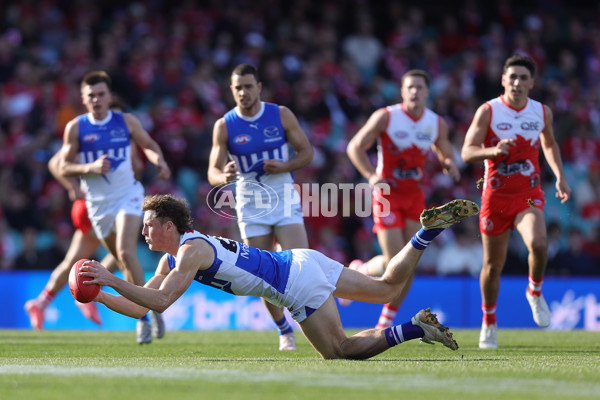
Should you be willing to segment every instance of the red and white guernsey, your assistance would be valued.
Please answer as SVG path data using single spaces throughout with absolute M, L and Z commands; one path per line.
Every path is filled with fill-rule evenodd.
M 440 119 L 436 113 L 426 108 L 421 116 L 415 119 L 406 112 L 401 103 L 386 107 L 389 118 L 386 130 L 378 140 L 378 158 L 376 171 L 390 183 L 390 197 L 400 196 L 415 190 L 422 190 L 420 184 L 423 178 L 424 164 L 431 146 L 438 139 Z
M 501 139 L 514 139 L 516 146 L 510 146 L 508 155 L 485 160 L 485 182 L 483 192 L 484 197 L 495 195 L 524 195 L 541 190 L 540 183 L 539 150 L 540 146 L 539 137 L 545 126 L 545 112 L 543 104 L 530 98 L 524 107 L 518 110 L 510 106 L 504 101 L 503 95 L 486 103 L 491 109 L 490 125 L 482 147 L 494 147 Z

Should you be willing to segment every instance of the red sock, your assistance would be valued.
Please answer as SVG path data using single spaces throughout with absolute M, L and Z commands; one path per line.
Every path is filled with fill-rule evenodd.
M 380 329 L 384 329 L 392 326 L 399 307 L 393 305 L 389 304 L 385 304 L 381 312 L 376 328 Z
M 493 325 L 497 323 L 496 316 L 496 304 L 490 305 L 485 305 L 482 301 L 482 306 L 481 306 L 483 313 L 483 323 L 488 326 Z
M 46 288 L 44 288 L 42 292 L 38 295 L 37 300 L 38 306 L 43 309 L 44 309 L 52 302 L 56 295 L 56 293 L 51 291 Z
M 531 296 L 539 296 L 541 295 L 541 291 L 542 285 L 544 278 L 536 279 L 529 275 L 529 279 L 528 292 Z

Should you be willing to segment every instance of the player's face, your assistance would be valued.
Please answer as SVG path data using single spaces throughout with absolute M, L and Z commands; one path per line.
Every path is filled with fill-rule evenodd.
M 520 102 L 524 101 L 527 97 L 534 84 L 534 80 L 527 68 L 523 66 L 510 66 L 502 76 L 502 85 L 505 90 L 505 96 L 509 101 Z
M 401 90 L 402 100 L 408 108 L 413 108 L 417 107 L 419 108 L 424 107 L 428 96 L 429 92 L 426 82 L 424 78 L 419 76 L 408 76 L 403 81 Z
M 167 232 L 165 224 L 161 224 L 160 220 L 156 218 L 156 214 L 154 210 L 150 210 L 145 212 L 143 220 L 142 234 L 150 249 L 154 251 L 165 251 L 168 243 L 167 238 L 168 240 Z
M 247 74 L 245 75 L 233 75 L 231 78 L 231 85 L 230 87 L 236 104 L 242 112 L 257 112 L 257 107 L 260 101 L 261 83 L 257 82 L 253 74 Z
M 108 112 L 109 106 L 112 100 L 112 96 L 108 87 L 104 82 L 93 85 L 86 85 L 81 88 L 82 97 L 82 101 L 88 111 L 93 114 L 95 119 L 101 119 L 105 118 Z

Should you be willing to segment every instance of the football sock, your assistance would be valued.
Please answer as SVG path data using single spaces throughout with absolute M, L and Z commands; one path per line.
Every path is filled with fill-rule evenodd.
M 52 302 L 56 295 L 56 293 L 51 291 L 46 288 L 43 289 L 43 290 L 38 296 L 36 300 L 38 305 L 41 309 L 44 309 Z
M 443 228 L 437 228 L 425 230 L 426 229 L 422 228 L 411 238 L 411 243 L 415 248 L 419 250 L 423 250 L 428 247 L 428 246 L 433 240 L 436 237 L 445 229 Z
M 276 323 L 279 330 L 279 334 L 282 335 L 293 332 L 293 330 L 291 326 L 288 322 L 285 316 L 280 320 L 278 321 L 273 321 Z
M 378 322 L 376 327 L 380 329 L 384 329 L 392 325 L 395 317 L 397 313 L 399 307 L 388 303 L 383 306 Z
M 385 336 L 388 343 L 390 347 L 395 346 L 403 342 L 414 339 L 424 337 L 424 332 L 422 328 L 416 325 L 413 325 L 412 322 L 406 322 L 406 323 L 385 329 Z
M 147 314 L 145 315 L 141 318 L 138 320 L 149 322 L 149 318 Z
M 537 280 L 530 275 L 529 276 L 529 280 L 528 291 L 531 296 L 539 296 L 541 295 L 541 291 L 542 285 L 544 278 L 538 279 Z
M 497 323 L 496 316 L 496 304 L 490 305 L 486 305 L 482 302 L 483 319 L 483 323 L 487 326 L 493 325 Z

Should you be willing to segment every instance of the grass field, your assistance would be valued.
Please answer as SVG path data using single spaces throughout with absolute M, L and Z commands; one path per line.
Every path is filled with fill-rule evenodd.
M 135 343 L 134 332 L 94 331 L 50 331 L 0 330 L 0 400 L 23 399 L 145 399 L 332 399 L 417 399 L 600 399 L 600 333 L 582 331 L 500 330 L 499 335 L 500 350 L 481 350 L 477 348 L 478 330 L 456 330 L 454 335 L 461 347 L 454 352 L 438 344 L 432 346 L 410 341 L 367 361 L 323 361 L 301 335 L 297 334 L 299 351 L 281 353 L 275 350 L 277 338 L 275 332 L 203 331 L 168 332 L 166 336 L 150 345 L 140 346 Z

